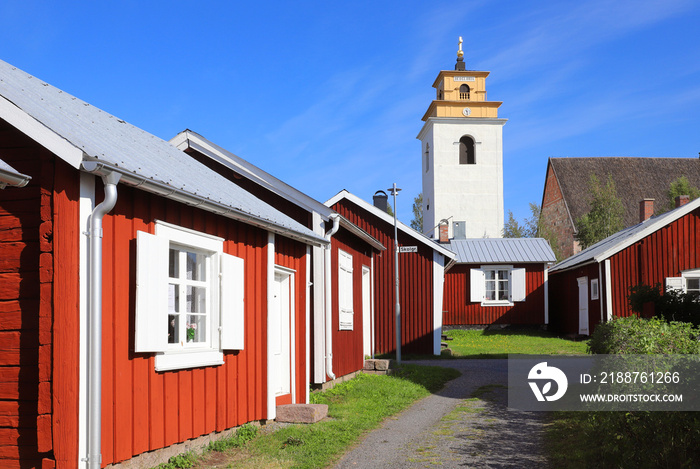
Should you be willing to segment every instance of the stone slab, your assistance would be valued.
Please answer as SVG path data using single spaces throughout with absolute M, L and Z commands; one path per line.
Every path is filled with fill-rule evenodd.
M 326 417 L 328 413 L 328 406 L 324 404 L 289 404 L 275 407 L 277 415 L 276 419 L 278 422 L 299 423 L 315 423 Z

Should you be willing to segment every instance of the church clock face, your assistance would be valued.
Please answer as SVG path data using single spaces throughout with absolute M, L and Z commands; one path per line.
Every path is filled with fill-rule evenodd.
M 466 107 L 465 107 L 462 112 L 462 114 L 466 117 L 470 116 L 472 111 L 471 110 L 470 108 Z

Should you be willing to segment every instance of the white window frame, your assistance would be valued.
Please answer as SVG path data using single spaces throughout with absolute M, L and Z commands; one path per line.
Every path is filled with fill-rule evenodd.
M 684 293 L 688 293 L 688 279 L 700 279 L 700 269 L 692 269 L 690 270 L 682 271 L 680 277 L 667 277 L 665 280 L 665 287 L 667 291 L 672 290 L 680 291 Z M 694 289 L 690 291 L 699 291 Z
M 599 281 L 596 277 L 596 279 L 591 279 L 590 284 L 591 293 L 590 294 L 590 299 L 593 300 L 599 300 Z
M 242 350 L 244 343 L 244 260 L 222 252 L 224 239 L 156 220 L 155 234 L 138 231 L 137 238 L 135 351 L 139 353 L 146 352 L 156 352 L 155 369 L 159 371 L 221 365 L 224 361 L 223 350 L 230 349 Z M 206 274 L 207 296 L 206 302 L 207 324 L 207 335 L 204 343 L 168 343 L 167 334 L 168 318 L 169 252 L 171 247 L 195 251 L 206 255 Z
M 345 251 L 338 249 L 338 296 L 339 318 L 339 330 L 354 330 L 354 301 L 353 278 L 353 256 Z
M 477 269 L 470 269 L 470 301 L 479 303 L 483 306 L 513 306 L 515 302 L 522 302 L 526 300 L 526 268 L 515 268 L 511 265 L 483 265 Z M 490 300 L 486 299 L 486 271 L 498 271 L 503 270 L 508 272 L 508 300 Z

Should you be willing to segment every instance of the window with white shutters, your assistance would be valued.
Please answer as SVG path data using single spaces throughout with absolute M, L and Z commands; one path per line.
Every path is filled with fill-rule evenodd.
M 223 364 L 223 349 L 243 349 L 244 327 L 244 263 L 242 259 L 223 253 L 223 239 L 162 222 L 156 222 L 155 234 L 137 232 L 135 352 L 157 352 L 155 364 L 157 371 Z
M 511 305 L 515 302 L 521 302 L 526 300 L 526 272 L 524 268 L 515 268 L 511 265 L 485 265 L 478 269 L 470 269 L 470 301 L 480 303 L 484 306 L 488 306 Z

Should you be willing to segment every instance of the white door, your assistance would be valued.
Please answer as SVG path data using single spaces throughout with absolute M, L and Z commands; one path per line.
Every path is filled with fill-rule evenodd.
M 588 299 L 588 277 L 582 277 L 577 279 L 578 287 L 578 296 L 579 322 L 578 333 L 582 335 L 589 335 L 589 330 L 588 326 L 589 322 Z
M 290 300 L 290 274 L 276 272 L 273 287 L 272 309 L 273 315 L 270 325 L 271 331 L 273 376 L 274 380 L 273 390 L 276 396 L 291 394 L 291 365 L 290 342 L 290 315 L 291 311 Z
M 362 294 L 363 340 L 363 352 L 364 356 L 372 357 L 372 335 L 371 298 L 371 278 L 370 269 L 364 265 L 362 268 Z

